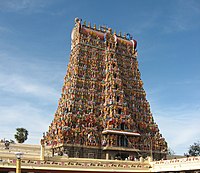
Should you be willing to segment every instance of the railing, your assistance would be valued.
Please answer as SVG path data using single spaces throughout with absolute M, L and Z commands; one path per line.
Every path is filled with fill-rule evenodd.
M 90 159 L 70 158 L 69 159 L 65 159 L 65 161 L 60 161 L 48 160 L 44 161 L 36 160 L 23 160 L 21 161 L 22 169 L 36 169 L 55 170 L 59 169 L 68 170 L 85 170 L 87 169 L 96 171 L 97 170 L 122 170 L 120 171 L 125 172 L 128 170 L 138 170 L 142 171 L 149 172 L 150 165 L 148 162 L 132 161 L 125 161 L 111 160 L 91 159 Z M 5 159 L 1 161 L 0 162 L 0 168 L 6 167 L 7 168 L 15 166 L 16 162 L 16 159 Z
M 26 145 L 22 144 L 10 144 L 8 148 L 10 149 L 5 149 L 5 145 L 4 143 L 0 143 L 0 152 L 5 151 L 21 151 L 21 150 L 29 152 L 30 151 L 34 152 L 33 151 L 35 152 L 33 153 L 38 152 L 40 152 L 40 145 L 36 145 L 24 144 Z
M 191 170 L 200 170 L 200 157 L 188 157 L 186 158 L 176 159 L 168 160 L 164 160 L 152 162 L 152 167 L 154 171 L 155 172 L 170 171 L 174 171 Z
M 182 163 L 196 162 L 200 162 L 200 157 L 186 157 L 188 158 L 175 159 L 169 160 L 165 160 L 155 161 L 154 164 L 156 165 L 160 164 L 158 165 L 163 164 L 167 164 Z

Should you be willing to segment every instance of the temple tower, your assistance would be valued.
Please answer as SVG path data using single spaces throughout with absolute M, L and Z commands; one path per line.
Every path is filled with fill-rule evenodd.
M 47 133 L 44 136 L 44 141 L 46 145 L 51 147 L 54 153 L 58 153 L 59 155 L 68 154 L 69 157 L 77 157 L 111 159 L 134 159 L 143 156 L 152 156 L 157 159 L 165 157 L 167 149 L 167 143 L 160 133 L 157 125 L 152 116 L 149 103 L 146 99 L 146 95 L 140 75 L 137 58 L 137 43 L 130 34 L 121 35 L 121 33 L 117 35 L 111 28 L 101 26 L 98 30 L 94 24 L 93 29 L 89 23 L 87 26 L 85 21 L 82 25 L 80 19 L 76 18 L 74 27 L 71 34 L 71 53 L 66 75 L 64 79 L 64 83 L 61 96 L 56 113 Z

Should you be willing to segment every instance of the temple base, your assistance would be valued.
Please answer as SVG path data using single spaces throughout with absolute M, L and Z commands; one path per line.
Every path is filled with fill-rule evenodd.
M 71 144 L 66 145 L 62 144 L 64 145 L 61 145 L 51 148 L 53 155 L 54 156 L 58 155 L 60 156 L 64 156 L 74 158 L 87 158 L 98 159 L 117 160 L 139 160 L 140 157 L 146 158 L 148 157 L 152 157 L 153 160 L 160 160 L 166 157 L 166 153 L 164 152 L 156 151 L 150 152 L 152 151 L 144 151 L 136 149 L 123 147 L 111 147 L 107 146 L 101 147 L 93 146 L 73 145 L 69 145 Z

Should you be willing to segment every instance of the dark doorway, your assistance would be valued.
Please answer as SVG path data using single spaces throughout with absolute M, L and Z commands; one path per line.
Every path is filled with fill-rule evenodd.
M 121 130 L 125 130 L 125 124 L 123 122 L 120 126 Z
M 115 155 L 115 159 L 120 160 L 124 160 L 128 158 L 129 156 L 129 154 L 125 153 L 119 153 Z
M 121 147 L 128 147 L 128 140 L 126 136 L 121 136 L 120 139 L 119 143 Z

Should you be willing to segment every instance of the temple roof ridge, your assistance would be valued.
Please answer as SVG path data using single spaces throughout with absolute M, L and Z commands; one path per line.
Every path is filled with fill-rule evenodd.
M 121 31 L 120 30 L 118 35 L 114 29 L 114 33 L 112 29 L 112 28 L 109 27 L 105 25 L 99 25 L 98 29 L 95 23 L 93 27 L 92 27 L 90 22 L 88 22 L 88 25 L 86 21 L 83 22 L 83 25 L 82 23 L 82 19 L 78 18 L 75 18 L 75 24 L 79 23 L 81 26 L 86 28 L 89 29 L 99 32 L 104 33 L 109 33 L 113 35 L 115 35 L 119 38 L 130 41 L 133 40 L 134 40 L 132 35 L 129 33 L 124 33 L 124 34 L 123 36 Z

